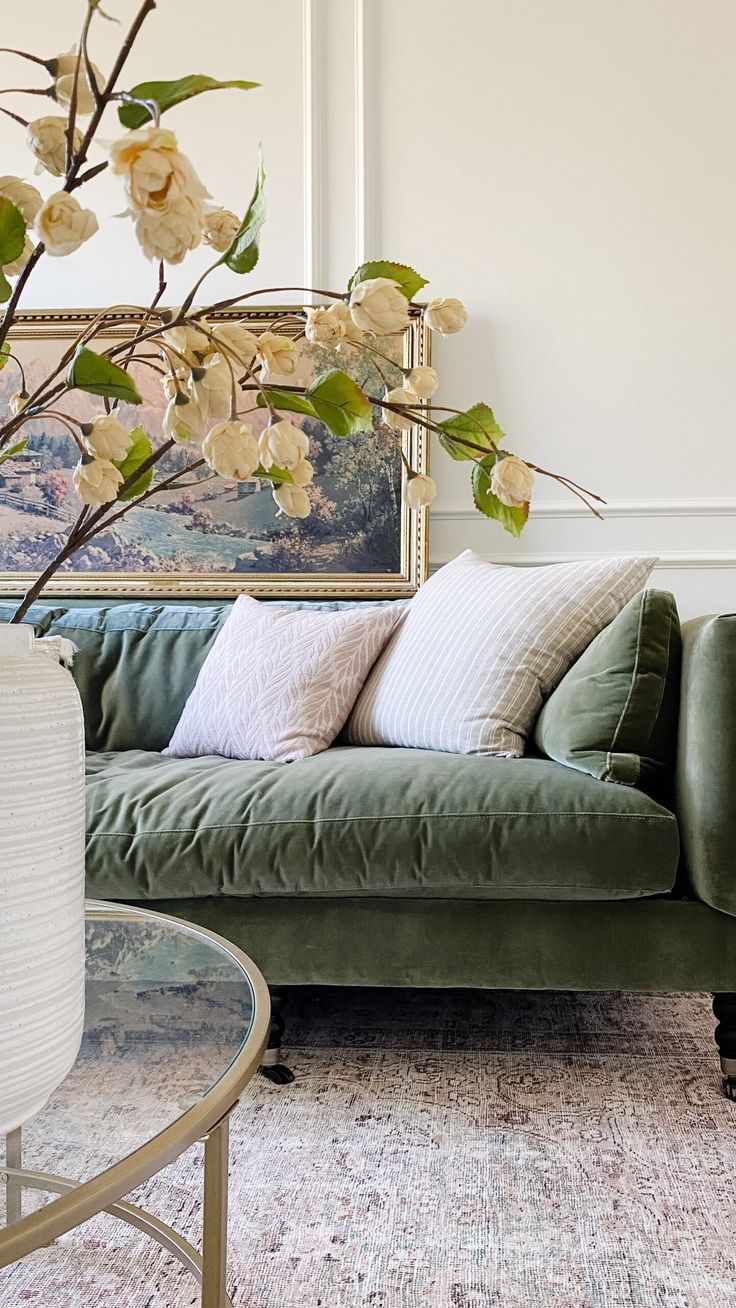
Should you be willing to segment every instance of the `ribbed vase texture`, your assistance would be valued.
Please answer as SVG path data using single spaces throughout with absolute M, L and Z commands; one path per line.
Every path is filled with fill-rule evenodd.
M 2 772 L 2 814 L 0 818 L 0 1133 L 8 1132 L 36 1114 L 73 1066 L 81 1041 L 84 1013 L 84 736 L 81 703 L 72 676 L 35 639 L 28 625 L 0 625 L 0 757 Z

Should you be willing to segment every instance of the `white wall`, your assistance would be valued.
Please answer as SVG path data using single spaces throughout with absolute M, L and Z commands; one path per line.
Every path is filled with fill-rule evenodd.
M 490 402 L 508 434 L 508 446 L 597 490 L 612 502 L 605 524 L 588 519 L 558 486 L 540 484 L 537 510 L 519 543 L 470 508 L 466 470 L 435 451 L 432 464 L 441 488 L 430 534 L 435 565 L 469 544 L 493 558 L 545 561 L 582 553 L 653 551 L 664 561 L 655 579 L 675 590 L 683 613 L 735 607 L 736 526 L 736 156 L 734 152 L 736 7 L 732 0 L 428 0 L 287 0 L 277 7 L 252 0 L 210 0 L 205 19 L 199 0 L 162 0 L 130 69 L 134 78 L 197 71 L 261 80 L 260 92 L 217 94 L 176 110 L 176 130 L 216 198 L 237 209 L 251 193 L 256 140 L 263 139 L 269 175 L 270 214 L 258 284 L 341 284 L 363 254 L 410 260 L 433 279 L 428 292 L 460 295 L 472 315 L 465 334 L 436 344 L 446 403 Z M 70 305 L 145 298 L 149 285 L 126 221 L 109 223 L 85 254 L 48 265 L 27 305 Z M 8 42 L 61 49 L 73 39 L 74 0 L 29 0 L 14 15 Z M 3 172 L 26 171 L 25 151 L 10 120 L 0 120 Z M 171 278 L 171 299 L 180 298 L 206 257 L 199 251 Z M 95 183 L 94 205 L 102 215 L 122 207 L 113 180 Z M 102 22 L 95 49 L 105 55 L 119 31 Z M 136 6 L 132 0 L 107 0 L 107 7 L 128 21 Z M 18 70 L 5 55 L 0 70 Z

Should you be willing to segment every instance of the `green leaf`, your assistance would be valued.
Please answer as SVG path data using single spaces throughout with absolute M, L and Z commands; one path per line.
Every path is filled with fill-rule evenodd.
M 4 462 L 20 452 L 25 448 L 28 442 L 28 438 L 24 438 L 12 446 L 5 449 L 0 452 L 0 464 L 3 464 Z
M 276 485 L 289 484 L 293 484 L 293 477 L 290 471 L 278 467 L 273 464 L 269 470 L 265 468 L 260 464 L 252 476 L 269 481 Z
M 7 342 L 0 347 L 0 372 L 5 367 L 10 357 L 11 352 L 9 343 Z
M 132 432 L 133 442 L 125 458 L 119 461 L 113 461 L 126 481 L 136 470 L 153 452 L 153 447 L 150 440 L 142 426 L 138 425 Z M 149 489 L 153 478 L 154 466 L 152 465 L 126 490 L 119 494 L 118 499 L 123 502 L 131 500 Z
M 528 518 L 529 508 L 528 504 L 520 507 L 511 507 L 506 505 L 491 491 L 490 480 L 491 470 L 498 458 L 494 453 L 486 456 L 475 465 L 472 475 L 472 489 L 475 506 L 484 516 L 499 521 L 508 533 L 519 538 Z
M 498 424 L 490 407 L 483 403 L 478 403 L 465 412 L 444 420 L 438 424 L 445 434 L 439 436 L 440 444 L 452 458 L 459 461 L 476 458 L 479 451 L 458 443 L 455 438 L 460 438 L 484 450 L 492 451 L 505 434 Z
M 276 409 L 296 412 L 316 418 L 317 414 L 312 403 L 303 395 L 273 388 L 266 388 L 266 395 L 269 401 Z M 267 401 L 263 394 L 259 392 L 257 398 L 257 406 L 264 409 L 267 405 Z
M 233 88 L 247 90 L 257 88 L 260 83 L 240 80 L 227 80 L 223 81 L 206 76 L 194 74 L 170 81 L 157 81 L 143 82 L 131 88 L 130 94 L 139 100 L 155 101 L 158 106 L 160 113 L 206 91 Z M 124 127 L 137 129 L 151 119 L 152 115 L 145 105 L 137 104 L 122 104 L 118 110 L 119 120 Z
M 79 347 L 72 360 L 66 380 L 67 388 L 77 388 L 88 393 L 110 398 L 117 398 L 131 404 L 142 404 L 142 398 L 129 374 L 115 364 L 109 359 L 85 347 Z
M 0 265 L 4 266 L 11 263 L 22 254 L 25 241 L 26 225 L 22 214 L 15 204 L 5 197 L 0 196 Z
M 360 282 L 371 279 L 382 277 L 396 281 L 407 300 L 411 301 L 421 288 L 429 283 L 410 266 L 402 264 L 384 261 L 373 261 L 365 263 L 358 268 L 350 279 L 348 287 L 350 291 Z
M 0 303 L 6 302 L 12 294 L 12 288 L 1 268 L 11 263 L 20 256 L 24 249 L 26 226 L 22 213 L 9 199 L 0 196 Z
M 337 436 L 346 436 L 359 431 L 371 430 L 372 424 L 372 408 L 370 400 L 350 376 L 339 369 L 332 369 L 316 378 L 307 389 L 306 395 L 311 402 L 317 417 Z
M 258 237 L 266 216 L 265 199 L 263 193 L 265 177 L 262 155 L 259 148 L 258 176 L 252 199 L 236 236 L 223 258 L 223 262 L 233 271 L 240 274 L 249 273 L 255 266 L 259 258 Z

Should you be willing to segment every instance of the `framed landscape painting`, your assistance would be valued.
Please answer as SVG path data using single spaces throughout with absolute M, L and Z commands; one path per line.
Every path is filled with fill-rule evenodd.
M 310 459 L 315 466 L 310 517 L 298 521 L 279 514 L 269 485 L 209 478 L 206 468 L 182 490 L 161 494 L 98 537 L 64 566 L 43 596 L 226 597 L 242 593 L 280 597 L 399 597 L 412 595 L 427 575 L 427 511 L 409 512 L 401 500 L 401 453 L 375 407 L 373 431 L 337 438 L 315 419 L 290 412 L 289 420 L 303 424 L 310 438 Z M 0 587 L 5 595 L 22 593 L 55 553 L 79 508 L 72 486 L 72 471 L 79 454 L 66 428 L 48 418 L 26 424 L 27 448 L 0 468 Z M 333 366 L 348 371 L 370 396 L 403 383 L 402 368 L 429 363 L 428 334 L 416 309 L 405 332 L 381 340 L 388 358 L 369 362 L 355 351 L 341 353 L 300 340 L 299 381 Z M 29 390 L 45 377 L 74 338 L 96 315 L 91 311 L 32 311 L 20 314 L 9 336 L 13 353 L 22 362 Z M 132 369 L 144 404 L 120 407 L 121 421 L 132 427 L 140 423 L 155 445 L 160 444 L 165 402 L 157 370 L 142 363 Z M 211 321 L 239 321 L 257 334 L 267 329 L 297 336 L 302 326 L 285 307 L 219 311 Z M 402 434 L 403 452 L 415 471 L 428 471 L 427 431 L 417 426 Z M 74 389 L 64 396 L 64 410 L 83 422 L 102 410 L 101 401 Z M 187 464 L 187 448 L 178 445 L 163 457 L 157 470 L 162 478 Z M 110 343 L 126 340 L 136 329 L 129 313 L 121 313 L 121 324 L 104 333 Z M 16 368 L 0 370 L 0 407 L 5 407 L 17 384 Z M 246 417 L 258 435 L 268 417 L 260 408 Z

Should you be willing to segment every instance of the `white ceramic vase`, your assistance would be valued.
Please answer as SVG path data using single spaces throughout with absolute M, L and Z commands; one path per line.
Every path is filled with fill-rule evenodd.
M 0 814 L 0 1133 L 9 1132 L 37 1113 L 70 1070 L 79 1049 L 84 1019 L 84 736 L 81 702 L 72 677 L 28 625 L 0 625 L 0 757 L 2 810 Z

